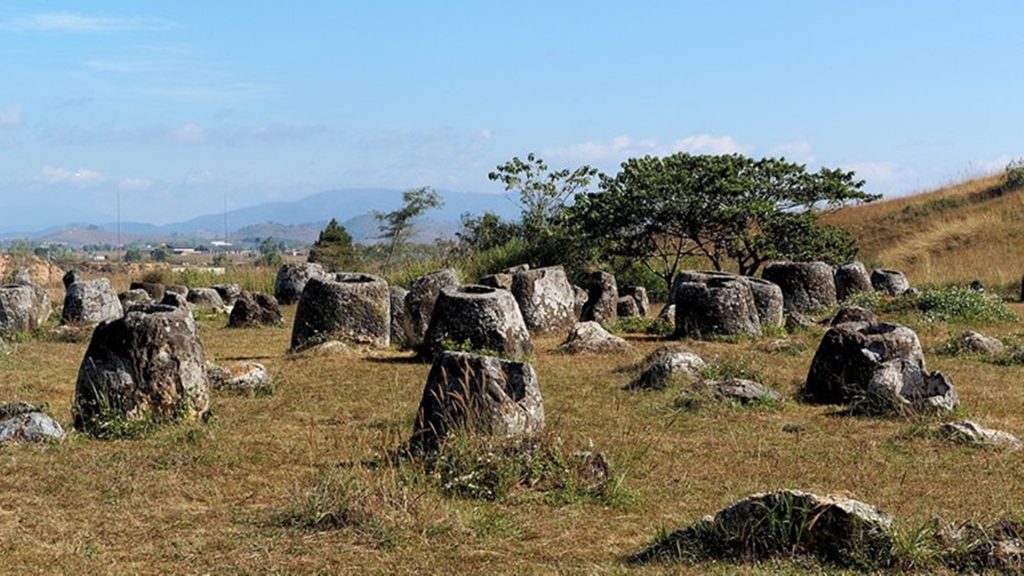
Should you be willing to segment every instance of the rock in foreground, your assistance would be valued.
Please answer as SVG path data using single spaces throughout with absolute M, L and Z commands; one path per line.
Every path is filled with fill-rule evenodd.
M 516 301 L 510 292 L 500 289 L 478 285 L 467 285 L 443 289 L 438 297 L 430 324 L 419 350 L 422 358 L 431 359 L 442 351 L 448 349 L 489 353 L 508 358 L 520 358 L 533 352 L 532 341 Z
M 229 318 L 229 328 L 238 328 L 264 326 L 278 326 L 282 324 L 283 320 L 279 305 L 274 297 L 264 293 L 252 293 L 244 291 L 237 297 Z
M 410 444 L 413 449 L 419 451 L 436 449 L 450 433 L 462 429 L 473 433 L 508 437 L 537 433 L 543 430 L 544 422 L 543 402 L 536 373 L 530 364 L 499 359 L 494 357 L 458 352 L 443 352 L 436 357 L 430 370 L 419 408 Z
M 839 566 L 855 568 L 878 568 L 888 564 L 893 546 L 893 520 L 873 506 L 852 499 L 836 496 L 822 496 L 795 490 L 782 491 L 752 495 L 659 540 L 633 558 L 636 563 L 663 560 L 681 560 L 693 562 L 721 559 L 736 560 L 759 560 L 777 556 L 788 556 L 794 553 L 806 554 Z
M 291 351 L 299 351 L 331 341 L 338 341 L 359 346 L 386 347 L 390 345 L 391 319 L 391 294 L 387 283 L 381 278 L 365 274 L 339 274 L 333 279 L 310 278 L 302 294 L 296 312 L 291 343 Z
M 62 427 L 48 415 L 30 404 L 22 402 L 14 402 L 0 405 L 0 447 L 7 444 L 25 442 L 31 443 L 44 442 L 59 442 L 64 440 L 65 433 Z
M 627 387 L 631 389 L 658 390 L 670 387 L 677 379 L 696 379 L 701 371 L 706 365 L 703 359 L 694 352 L 677 347 L 664 346 L 657 349 L 644 360 L 644 368 L 637 378 Z
M 892 324 L 843 323 L 832 327 L 824 336 L 813 359 L 803 392 L 809 401 L 828 404 L 851 403 L 855 411 L 873 414 L 905 414 L 918 412 L 931 413 L 953 411 L 960 403 L 948 378 L 940 372 L 927 372 L 923 353 L 917 335 L 909 328 Z
M 628 352 L 633 349 L 625 340 L 608 332 L 597 322 L 589 321 L 575 324 L 564 342 L 560 346 L 561 351 L 568 354 L 602 354 Z
M 159 305 L 128 312 L 123 318 L 97 326 L 79 370 L 73 412 L 74 428 L 101 436 L 109 432 L 107 427 L 113 423 L 144 421 L 155 423 L 197 418 L 206 412 L 209 400 L 205 358 L 202 346 L 198 339 L 195 324 L 190 314 L 183 310 Z
M 937 430 L 939 436 L 953 442 L 991 448 L 1003 448 L 1013 450 L 1020 449 L 1022 445 L 1020 440 L 1012 434 L 1002 431 L 985 428 L 971 419 L 941 424 Z

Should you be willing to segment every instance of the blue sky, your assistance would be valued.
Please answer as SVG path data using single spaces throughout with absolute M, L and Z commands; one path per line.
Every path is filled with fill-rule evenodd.
M 468 191 L 499 192 L 485 174 L 510 156 L 537 151 L 555 167 L 589 163 L 609 172 L 628 156 L 686 151 L 781 155 L 813 166 L 836 166 L 858 171 L 873 192 L 903 194 L 995 169 L 1024 154 L 1022 3 L 1006 1 L 800 2 L 769 1 L 497 2 L 440 1 L 372 2 L 46 1 L 8 0 L 0 4 L 0 194 L 0 229 L 42 225 L 71 209 L 81 221 L 111 221 L 117 190 L 130 219 L 164 223 L 219 210 L 225 191 L 232 207 L 347 187 L 406 188 L 421 185 Z

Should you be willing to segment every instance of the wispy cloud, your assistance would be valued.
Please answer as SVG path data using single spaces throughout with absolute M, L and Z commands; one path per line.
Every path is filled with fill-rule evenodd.
M 201 145 L 236 147 L 257 147 L 308 142 L 338 142 L 344 136 L 341 130 L 324 124 L 272 122 L 248 124 L 203 123 L 188 121 L 180 124 L 132 126 L 61 124 L 47 126 L 38 131 L 38 138 L 44 143 L 62 145 L 127 144 L 146 146 L 184 145 L 188 146 Z
M 118 186 L 121 190 L 132 191 L 139 191 L 148 189 L 152 187 L 153 183 L 151 180 L 142 178 L 124 178 L 119 181 Z
M 749 148 L 738 143 L 730 136 L 719 136 L 707 134 L 701 134 L 681 138 L 669 143 L 664 143 L 654 139 L 641 139 L 637 140 L 625 135 L 617 137 L 608 142 L 598 142 L 592 141 L 558 147 L 548 147 L 543 150 L 543 156 L 558 160 L 585 163 L 602 164 L 610 162 L 619 162 L 631 157 L 650 155 L 665 155 L 677 152 L 688 152 L 698 154 L 724 154 L 749 152 Z
M 23 113 L 23 107 L 20 105 L 11 105 L 0 109 L 0 128 L 7 128 L 17 126 L 21 124 Z
M 53 12 L 27 15 L 0 22 L 0 29 L 21 32 L 78 33 L 101 33 L 166 30 L 174 27 L 174 23 L 165 19 L 146 17 L 126 17 L 92 16 L 68 12 Z
M 796 141 L 781 144 L 771 149 L 771 155 L 784 157 L 791 161 L 807 164 L 814 163 L 816 159 L 813 147 L 809 142 L 803 141 Z
M 106 177 L 99 172 L 91 169 L 81 168 L 77 170 L 71 170 L 59 167 L 46 166 L 40 170 L 39 176 L 42 181 L 48 184 L 69 184 L 77 186 L 87 186 L 100 184 L 106 181 Z

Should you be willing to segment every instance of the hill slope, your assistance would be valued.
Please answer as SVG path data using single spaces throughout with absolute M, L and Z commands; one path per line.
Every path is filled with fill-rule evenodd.
M 1019 284 L 1024 268 L 1024 189 L 1006 189 L 1004 173 L 970 180 L 926 193 L 843 209 L 824 216 L 822 221 L 847 229 L 858 239 L 860 258 L 870 265 L 891 267 L 904 270 L 915 284 L 967 283 L 977 278 L 989 286 L 1007 288 Z

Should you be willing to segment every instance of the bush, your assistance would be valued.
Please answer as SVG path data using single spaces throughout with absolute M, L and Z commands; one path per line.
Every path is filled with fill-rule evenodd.
M 999 297 L 956 286 L 925 290 L 916 298 L 915 307 L 923 313 L 928 320 L 974 322 L 1017 321 L 1016 315 L 1008 309 Z
M 610 505 L 620 504 L 631 497 L 624 487 L 623 478 L 612 476 L 609 465 L 602 455 L 587 451 L 570 450 L 559 440 L 546 435 L 526 438 L 510 439 L 489 438 L 462 433 L 448 437 L 437 453 L 430 455 L 425 463 L 429 476 L 434 479 L 445 494 L 458 497 L 493 501 L 503 499 L 518 491 L 540 492 L 556 503 L 571 503 L 583 501 L 595 501 Z
M 1006 167 L 1006 188 L 1013 189 L 1024 187 L 1024 158 L 1019 158 L 1008 163 Z
M 915 311 L 922 313 L 927 321 L 958 322 L 993 322 L 1018 321 L 1017 317 L 1003 302 L 997 295 L 983 293 L 959 286 L 925 289 L 918 295 L 906 295 L 895 298 L 887 297 L 877 292 L 863 292 L 848 299 L 844 304 L 861 306 L 877 313 L 903 313 Z

